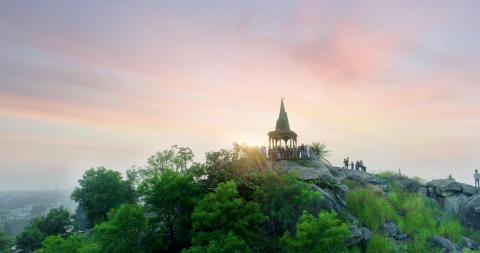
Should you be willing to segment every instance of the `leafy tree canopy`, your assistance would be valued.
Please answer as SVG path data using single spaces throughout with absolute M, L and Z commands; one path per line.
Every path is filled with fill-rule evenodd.
M 59 236 L 50 236 L 45 239 L 42 244 L 42 248 L 34 252 L 37 253 L 59 253 L 63 252 L 68 253 L 100 253 L 99 249 L 95 245 L 88 241 L 88 238 L 85 236 L 76 235 L 72 235 L 66 238 L 63 238 Z
M 196 172 L 195 177 L 207 187 L 207 189 L 214 189 L 218 184 L 232 180 L 236 182 L 241 196 L 248 200 L 251 200 L 254 189 L 255 190 L 257 174 L 265 170 L 268 166 L 266 159 L 259 149 L 256 147 L 249 147 L 245 145 L 234 144 L 234 146 L 232 150 L 223 149 L 215 152 L 210 152 L 206 154 L 206 161 L 203 166 L 199 165 L 192 171 Z
M 6 234 L 2 231 L 0 229 L 0 253 L 3 249 L 4 251 L 9 245 L 10 241 Z
M 260 204 L 263 214 L 267 215 L 267 220 L 265 224 L 265 229 L 272 238 L 277 238 L 285 233 L 286 231 L 293 232 L 299 218 L 306 209 L 309 213 L 319 214 L 322 199 L 319 193 L 312 191 L 310 185 L 299 180 L 296 175 L 280 170 L 264 172 L 258 179 L 258 185 L 254 194 L 254 200 Z
M 206 247 L 195 246 L 187 250 L 182 251 L 182 253 L 250 253 L 251 251 L 245 241 L 237 236 L 231 233 L 226 236 L 217 240 L 211 240 Z
M 31 252 L 41 247 L 41 244 L 45 237 L 45 235 L 37 228 L 32 226 L 28 226 L 30 227 L 25 228 L 23 232 L 19 235 L 17 236 L 16 240 L 16 244 L 17 248 L 26 252 Z
M 84 210 L 92 224 L 98 223 L 106 220 L 108 211 L 115 207 L 117 207 L 124 203 L 131 203 L 135 201 L 135 196 L 133 187 L 130 181 L 124 180 L 119 172 L 106 169 L 104 166 L 87 170 L 79 181 L 80 186 L 75 189 L 71 195 L 71 199 L 79 203 L 79 207 Z
M 73 229 L 74 222 L 72 217 L 69 211 L 62 207 L 54 208 L 50 209 L 46 216 L 38 218 L 33 221 L 34 226 L 38 228 L 45 236 L 56 235 L 64 236 Z
M 252 202 L 247 202 L 241 198 L 237 190 L 236 182 L 230 181 L 228 182 L 219 184 L 215 191 L 206 195 L 197 205 L 192 215 L 192 224 L 194 232 L 193 245 L 196 246 L 208 247 L 214 241 L 218 242 L 226 235 L 231 234 L 245 241 L 250 248 L 259 245 L 262 237 L 260 227 L 266 218 L 261 212 L 259 204 Z
M 125 204 L 109 212 L 109 217 L 108 221 L 97 225 L 94 230 L 94 239 L 99 245 L 102 252 L 110 253 L 135 252 L 147 252 L 144 243 L 149 233 L 150 227 L 148 222 L 144 214 L 144 209 L 140 206 L 128 204 Z
M 342 252 L 347 252 L 345 241 L 349 238 L 349 232 L 346 224 L 341 222 L 336 218 L 336 214 L 333 212 L 328 212 L 322 211 L 317 218 L 305 211 L 302 215 L 297 226 L 295 237 L 287 233 L 280 239 L 289 253 L 324 253 L 333 252 L 337 253 Z
M 141 184 L 140 189 L 141 195 L 148 211 L 155 214 L 153 221 L 161 225 L 166 232 L 168 242 L 166 246 L 170 252 L 178 251 L 184 246 L 190 244 L 191 216 L 195 203 L 201 192 L 198 186 L 191 175 L 186 175 L 169 169 L 165 169 L 162 174 L 146 179 Z

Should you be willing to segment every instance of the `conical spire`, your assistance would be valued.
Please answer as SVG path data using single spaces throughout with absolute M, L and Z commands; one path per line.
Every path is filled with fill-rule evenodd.
M 276 123 L 276 131 L 288 131 L 290 130 L 288 118 L 287 114 L 285 110 L 284 102 L 284 98 L 281 99 L 281 104 L 279 116 Z

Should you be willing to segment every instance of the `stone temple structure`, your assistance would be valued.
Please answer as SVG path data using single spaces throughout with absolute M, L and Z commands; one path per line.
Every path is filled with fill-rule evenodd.
M 269 138 L 269 148 L 276 148 L 281 147 L 288 148 L 292 148 L 292 149 L 297 147 L 297 135 L 294 131 L 290 130 L 289 122 L 288 120 L 288 116 L 285 109 L 284 102 L 284 98 L 281 99 L 280 111 L 279 116 L 276 122 L 276 126 L 274 131 L 270 131 L 268 134 Z M 282 140 L 285 143 L 282 146 Z
M 288 117 L 286 112 L 284 103 L 284 99 L 282 98 L 280 107 L 280 111 L 279 116 L 277 120 L 275 130 L 268 133 L 269 139 L 269 144 L 268 153 L 264 147 L 262 151 L 268 159 L 273 160 L 287 160 L 306 159 L 310 159 L 310 147 L 303 145 L 297 146 L 297 134 L 293 131 L 290 128 Z

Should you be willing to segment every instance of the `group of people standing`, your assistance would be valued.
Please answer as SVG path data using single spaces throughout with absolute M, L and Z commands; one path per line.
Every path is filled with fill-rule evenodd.
M 260 148 L 263 155 L 269 159 L 274 160 L 281 160 L 304 159 L 309 159 L 311 156 L 311 149 L 309 146 L 305 145 L 301 145 L 293 148 L 280 146 L 279 147 L 267 148 L 263 146 Z
M 349 157 L 348 157 L 343 160 L 344 165 L 344 168 L 347 169 L 350 167 L 351 170 L 355 170 L 362 171 L 366 172 L 367 168 L 364 164 L 362 160 L 356 161 L 355 164 L 352 160 L 351 163 Z

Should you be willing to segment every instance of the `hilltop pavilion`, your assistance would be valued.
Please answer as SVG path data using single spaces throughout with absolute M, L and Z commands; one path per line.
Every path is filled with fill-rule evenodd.
M 269 148 L 276 148 L 280 147 L 289 148 L 297 148 L 297 135 L 294 131 L 290 130 L 289 122 L 288 120 L 288 116 L 285 110 L 284 102 L 284 98 L 281 99 L 280 111 L 279 116 L 276 122 L 276 126 L 274 131 L 270 131 L 268 134 L 269 138 Z M 284 145 L 282 145 L 282 140 L 284 141 Z
M 263 151 L 267 158 L 273 160 L 285 160 L 306 159 L 310 159 L 310 147 L 303 145 L 297 147 L 297 134 L 290 129 L 288 118 L 285 108 L 284 104 L 284 100 L 282 97 L 281 101 L 280 110 L 279 116 L 277 120 L 275 130 L 268 133 L 269 139 L 269 144 L 268 153 L 264 148 Z

